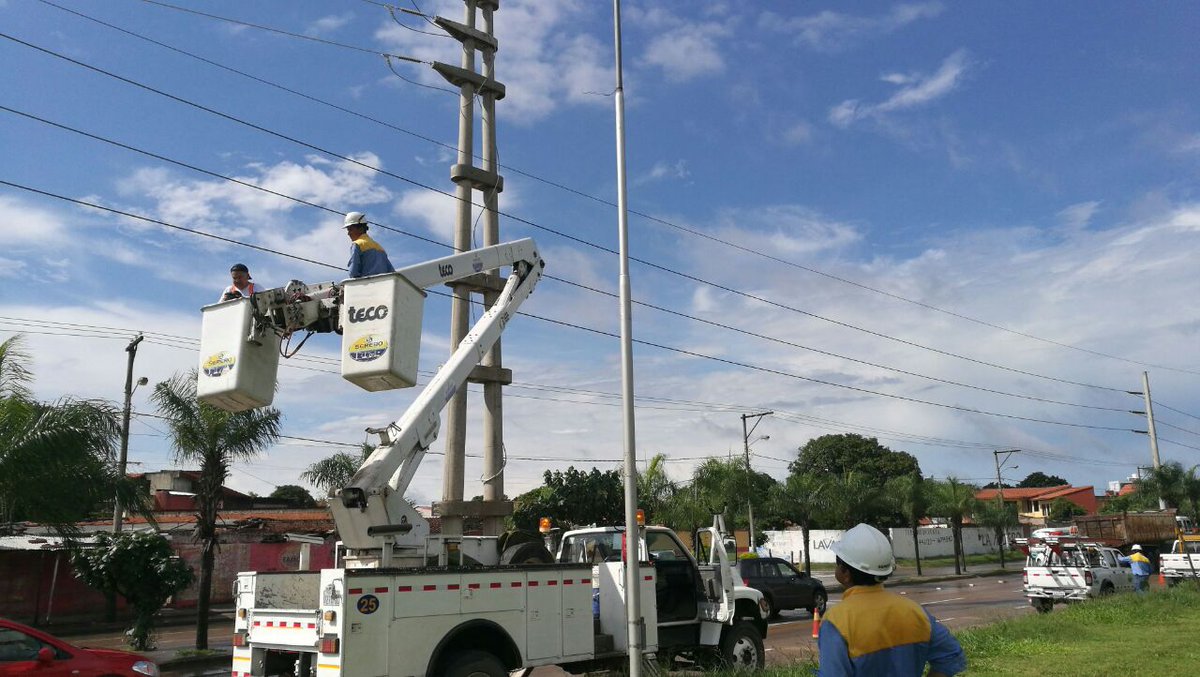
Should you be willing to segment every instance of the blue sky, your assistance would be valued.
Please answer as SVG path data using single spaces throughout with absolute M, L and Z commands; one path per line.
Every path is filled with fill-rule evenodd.
M 624 2 L 623 13 L 631 244 L 635 297 L 635 348 L 638 456 L 666 453 L 673 477 L 685 479 L 699 459 L 741 450 L 741 414 L 773 410 L 756 431 L 753 465 L 781 479 L 798 446 L 823 433 L 857 432 L 916 455 L 928 476 L 994 477 L 991 449 L 1021 448 L 1006 479 L 1041 470 L 1099 488 L 1151 461 L 1138 396 L 1143 370 L 1151 374 L 1163 459 L 1200 464 L 1200 209 L 1199 16 L 1190 4 L 1068 3 L 744 3 Z M 26 188 L 0 185 L 0 337 L 26 332 L 40 396 L 120 399 L 128 338 L 146 332 L 135 370 L 155 382 L 195 365 L 200 306 L 217 298 L 231 262 L 245 262 L 262 285 L 336 278 L 348 249 L 337 212 L 365 210 L 397 267 L 447 254 L 454 225 L 449 170 L 457 137 L 457 100 L 427 65 L 385 62 L 380 52 L 458 64 L 459 46 L 422 19 L 364 1 L 264 3 L 178 1 L 233 23 L 154 3 L 1 0 L 0 180 Z M 611 4 L 605 2 L 506 0 L 497 13 L 497 72 L 509 95 L 498 104 L 500 162 L 506 166 L 501 239 L 535 237 L 550 275 L 522 310 L 545 319 L 519 318 L 505 335 L 505 360 L 516 376 L 505 402 L 509 495 L 535 487 L 546 468 L 616 466 L 621 450 L 619 343 L 594 331 L 617 332 L 617 302 L 617 285 L 616 234 Z M 328 336 L 314 338 L 280 373 L 279 405 L 288 436 L 357 444 L 364 429 L 396 419 L 416 392 L 364 393 L 330 372 L 339 346 Z M 289 438 L 255 461 L 236 465 L 232 486 L 265 494 L 335 448 Z M 131 459 L 148 471 L 172 465 L 161 423 L 139 417 L 132 428 Z M 427 377 L 448 352 L 448 301 L 433 295 L 427 304 L 421 365 Z M 411 492 L 421 502 L 440 497 L 441 462 L 427 456 Z M 273 254 L 86 207 L 64 197 L 281 252 Z M 461 2 L 419 2 L 422 11 L 462 21 Z M 479 453 L 479 397 L 474 395 L 467 453 Z M 466 495 L 479 494 L 477 459 L 468 458 Z M 213 174 L 271 189 L 287 199 L 248 188 Z M 133 406 L 154 412 L 142 388 Z M 49 123 L 137 148 L 141 154 Z

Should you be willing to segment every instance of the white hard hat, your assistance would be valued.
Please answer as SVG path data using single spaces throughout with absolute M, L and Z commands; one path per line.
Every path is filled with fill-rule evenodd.
M 888 576 L 894 571 L 895 561 L 891 543 L 885 535 L 873 527 L 861 523 L 844 533 L 841 539 L 830 546 L 833 552 L 848 566 L 868 574 L 878 576 Z
M 344 221 L 344 227 L 348 227 L 356 225 L 367 227 L 368 223 L 365 214 L 361 212 L 354 211 L 346 214 Z
M 1131 551 L 1142 551 L 1142 546 L 1139 545 L 1141 544 L 1134 544 L 1131 549 Z

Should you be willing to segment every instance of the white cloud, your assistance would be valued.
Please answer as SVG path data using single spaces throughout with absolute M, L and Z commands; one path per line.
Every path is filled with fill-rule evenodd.
M 7 247 L 22 247 L 61 239 L 65 226 L 62 215 L 11 195 L 0 194 L 0 245 Z
M 315 36 L 326 35 L 336 31 L 346 25 L 355 18 L 354 12 L 347 12 L 340 15 L 329 15 L 315 20 L 305 31 L 306 34 Z
M 800 120 L 790 125 L 783 133 L 783 141 L 790 145 L 801 145 L 811 142 L 813 135 L 813 128 L 810 122 Z
M 759 19 L 759 26 L 764 29 L 794 35 L 793 43 L 821 52 L 835 52 L 850 48 L 871 39 L 897 31 L 919 20 L 934 18 L 943 13 L 944 5 L 938 2 L 896 4 L 888 13 L 876 16 L 858 16 L 829 11 L 802 17 L 787 17 L 771 12 L 764 12 Z
M 633 185 L 643 185 L 663 180 L 676 179 L 685 179 L 692 175 L 685 160 L 681 159 L 671 163 L 660 161 L 657 162 L 646 172 L 633 180 Z
M 1100 202 L 1096 201 L 1089 201 L 1071 205 L 1059 212 L 1058 216 L 1064 227 L 1070 230 L 1079 230 L 1087 227 L 1093 217 L 1099 209 Z
M 846 128 L 858 121 L 868 118 L 881 120 L 889 113 L 920 107 L 947 95 L 956 89 L 962 82 L 971 65 L 968 60 L 966 51 L 960 49 L 946 58 L 935 73 L 926 76 L 918 73 L 903 75 L 895 73 L 883 75 L 882 80 L 902 87 L 887 99 L 877 104 L 868 104 L 856 99 L 846 100 L 831 108 L 827 119 L 837 127 Z
M 661 69 L 668 81 L 681 82 L 724 71 L 726 66 L 718 40 L 731 34 L 730 26 L 722 23 L 686 23 L 656 36 L 650 41 L 642 57 L 644 63 Z

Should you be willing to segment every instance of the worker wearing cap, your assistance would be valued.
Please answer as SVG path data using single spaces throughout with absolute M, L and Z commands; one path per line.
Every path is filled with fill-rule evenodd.
M 248 298 L 255 293 L 256 287 L 252 280 L 247 266 L 242 263 L 235 263 L 230 269 L 232 284 L 223 290 L 220 300 L 223 301 L 232 300 L 245 297 Z
M 842 603 L 832 607 L 824 618 L 819 631 L 819 675 L 823 677 L 858 675 L 922 676 L 928 663 L 930 676 L 953 675 L 965 669 L 966 661 L 962 648 L 950 632 L 919 605 L 909 599 L 885 590 L 881 583 L 894 571 L 895 561 L 890 541 L 881 532 L 866 524 L 858 524 L 830 547 L 837 556 L 835 575 L 844 588 Z
M 1133 544 L 1130 555 L 1119 558 L 1119 562 L 1123 565 L 1129 565 L 1133 576 L 1134 590 L 1139 593 L 1146 593 L 1148 589 L 1148 583 L 1151 572 L 1151 562 L 1143 553 L 1141 544 Z
M 347 234 L 352 242 L 351 256 L 348 265 L 348 274 L 350 278 L 357 278 L 391 272 L 395 271 L 385 251 L 380 245 L 367 235 L 369 225 L 364 213 L 358 212 L 350 212 L 345 215 L 344 224 Z

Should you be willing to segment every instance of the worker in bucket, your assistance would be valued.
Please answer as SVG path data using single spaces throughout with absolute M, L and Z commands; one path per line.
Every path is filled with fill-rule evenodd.
M 255 293 L 256 287 L 252 280 L 247 266 L 242 263 L 235 263 L 230 269 L 230 273 L 232 284 L 225 288 L 222 293 L 220 300 L 225 301 L 241 298 L 248 298 Z
M 819 629 L 819 676 L 825 677 L 888 675 L 921 677 L 928 663 L 930 677 L 956 675 L 967 667 L 965 655 L 959 643 L 944 626 L 915 602 L 884 589 L 882 583 L 895 569 L 895 560 L 891 544 L 883 533 L 866 524 L 859 524 L 846 532 L 831 548 L 837 557 L 835 575 L 844 588 L 842 603 L 830 608 Z
M 1130 555 L 1118 558 L 1119 564 L 1130 566 L 1133 577 L 1134 590 L 1138 593 L 1146 593 L 1148 590 L 1148 583 L 1151 572 L 1151 562 L 1143 553 L 1141 544 L 1133 544 Z
M 384 248 L 367 235 L 369 225 L 364 212 L 350 212 L 345 215 L 344 226 L 348 236 L 352 242 L 351 256 L 348 265 L 348 277 L 355 278 L 370 276 L 395 271 Z

